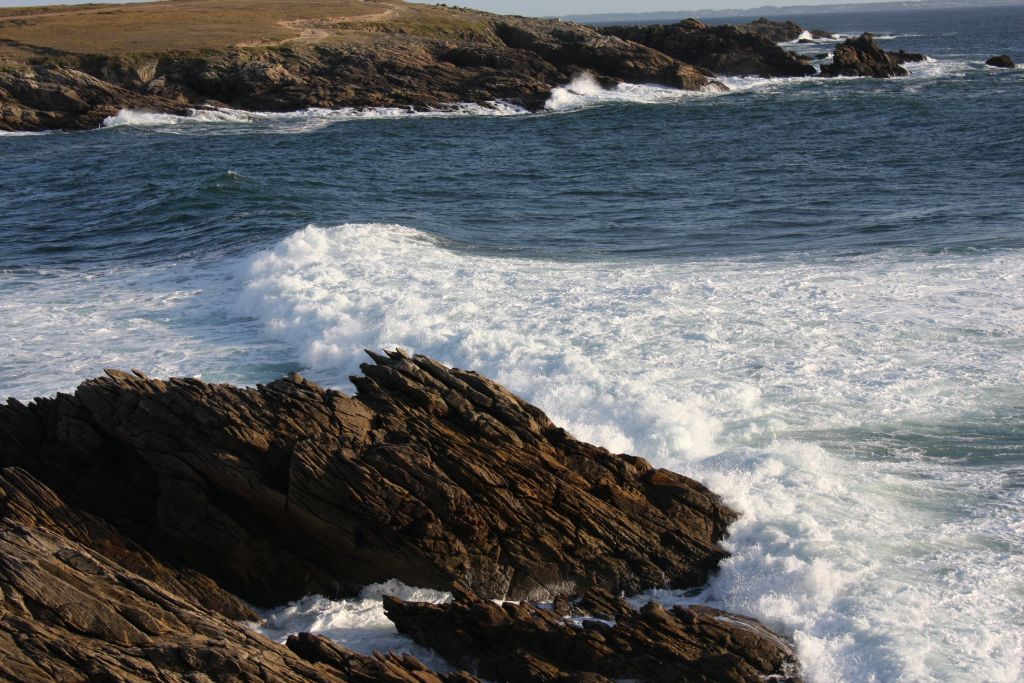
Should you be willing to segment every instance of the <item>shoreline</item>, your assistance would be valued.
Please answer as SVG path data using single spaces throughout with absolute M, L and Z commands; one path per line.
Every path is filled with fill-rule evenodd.
M 235 0 L 171 0 L 161 3 L 140 3 L 101 11 L 94 7 L 46 12 L 0 11 L 0 131 L 81 130 L 95 128 L 123 109 L 185 116 L 189 109 L 224 108 L 263 113 L 282 113 L 313 109 L 404 107 L 426 110 L 499 101 L 531 111 L 542 111 L 552 92 L 586 73 L 605 89 L 627 82 L 690 91 L 727 89 L 717 78 L 728 76 L 792 77 L 860 74 L 879 77 L 907 74 L 899 65 L 906 53 L 885 53 L 870 40 L 852 53 L 852 65 L 836 64 L 834 71 L 817 73 L 810 56 L 784 49 L 806 39 L 839 38 L 821 29 L 807 30 L 795 24 L 761 19 L 737 26 L 711 26 L 692 19 L 668 26 L 598 28 L 556 20 L 532 19 L 448 7 L 339 0 L 341 15 L 325 16 L 321 6 L 265 0 L 249 7 Z M 254 23 L 243 29 L 226 22 L 244 19 Z

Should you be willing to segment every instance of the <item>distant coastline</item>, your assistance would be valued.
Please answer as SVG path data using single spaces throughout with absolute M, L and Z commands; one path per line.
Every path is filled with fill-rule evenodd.
M 692 10 L 682 9 L 670 11 L 623 13 L 607 13 L 564 15 L 560 19 L 587 24 L 646 23 L 676 21 L 691 17 L 707 19 L 718 17 L 778 17 L 800 14 L 838 14 L 856 12 L 873 12 L 978 8 L 990 8 L 1024 6 L 1024 0 L 908 0 L 891 2 L 848 3 L 829 5 L 812 4 L 802 5 L 768 5 L 746 9 L 738 8 L 718 10 L 706 9 Z

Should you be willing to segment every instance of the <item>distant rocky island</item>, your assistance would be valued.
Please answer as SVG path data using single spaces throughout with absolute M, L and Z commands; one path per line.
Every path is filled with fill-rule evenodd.
M 709 26 L 693 19 L 664 27 L 593 27 L 555 20 L 504 16 L 464 9 L 372 0 L 336 0 L 328 4 L 277 0 L 170 0 L 140 4 L 61 6 L 0 9 L 0 131 L 94 128 L 124 108 L 186 115 L 193 108 L 221 107 L 277 112 L 310 108 L 379 107 L 443 108 L 459 103 L 513 102 L 533 111 L 542 107 L 553 89 L 586 71 L 605 85 L 633 82 L 691 90 L 723 90 L 718 75 L 803 76 L 816 73 L 808 58 L 782 48 L 776 43 L 795 40 L 805 30 L 795 24 L 764 19 L 737 26 Z M 835 71 L 878 76 L 900 75 L 901 70 L 869 64 Z M 854 56 L 878 58 L 876 46 L 867 45 Z
M 0 405 L 0 680 L 205 681 L 502 681 L 800 681 L 799 666 L 790 643 L 752 619 L 700 606 L 665 608 L 652 601 L 638 609 L 621 598 L 650 588 L 700 586 L 727 555 L 718 544 L 738 515 L 700 483 L 629 456 L 579 442 L 535 408 L 477 373 L 451 369 L 427 357 L 392 352 L 363 365 L 355 396 L 327 390 L 295 374 L 249 390 L 190 379 L 160 380 L 118 370 L 80 385 L 73 394 Z M 445 657 L 453 670 L 435 671 L 407 653 L 360 654 L 310 632 L 293 634 L 280 646 L 244 624 L 260 619 L 251 606 L 272 606 L 313 593 L 350 597 L 366 584 L 392 578 L 453 593 L 447 604 L 415 603 L 386 596 L 383 607 L 400 632 Z

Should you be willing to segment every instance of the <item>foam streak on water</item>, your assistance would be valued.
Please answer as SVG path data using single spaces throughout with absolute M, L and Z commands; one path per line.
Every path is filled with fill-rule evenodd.
M 1019 545 L 1021 492 L 996 462 L 974 470 L 911 448 L 867 458 L 879 434 L 902 433 L 916 423 L 996 423 L 1007 405 L 1022 405 L 1024 331 L 1019 302 L 1024 294 L 1024 260 L 1021 256 L 852 259 L 820 262 L 565 263 L 467 256 L 416 230 L 383 224 L 302 230 L 247 265 L 241 311 L 263 319 L 268 334 L 292 345 L 318 378 L 341 385 L 362 358 L 362 349 L 399 346 L 484 372 L 537 403 L 578 436 L 702 479 L 744 513 L 728 545 L 735 552 L 701 600 L 758 617 L 795 638 L 811 680 L 1015 680 L 1021 675 L 1023 554 Z
M 482 104 L 464 103 L 431 110 L 418 110 L 407 107 L 380 107 L 328 109 L 322 108 L 313 108 L 291 112 L 267 112 L 238 110 L 229 108 L 207 109 L 190 109 L 188 115 L 180 115 L 125 109 L 103 120 L 102 126 L 106 128 L 128 127 L 148 127 L 165 129 L 184 125 L 189 126 L 197 124 L 244 124 L 260 126 L 272 126 L 277 132 L 304 132 L 318 129 L 333 123 L 357 120 L 409 118 L 433 118 L 459 116 L 512 116 L 526 114 L 526 109 L 506 102 L 494 101 Z

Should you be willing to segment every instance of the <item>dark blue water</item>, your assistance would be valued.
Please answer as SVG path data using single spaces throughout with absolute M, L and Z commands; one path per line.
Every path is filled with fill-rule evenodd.
M 32 396 L 66 390 L 109 365 L 252 384 L 296 368 L 342 388 L 367 348 L 399 345 L 492 375 L 544 408 L 579 436 L 702 478 L 745 514 L 733 531 L 734 554 L 700 600 L 757 616 L 794 639 L 811 681 L 1019 681 L 1024 675 L 1024 434 L 1024 71 L 987 68 L 983 59 L 1004 52 L 1024 62 L 1024 8 L 794 16 L 799 23 L 852 35 L 872 30 L 887 48 L 923 52 L 934 58 L 903 79 L 726 80 L 731 93 L 694 95 L 641 86 L 604 92 L 582 79 L 556 94 L 546 114 L 423 117 L 384 112 L 310 112 L 264 118 L 229 112 L 213 122 L 127 113 L 113 127 L 85 133 L 0 137 L 0 349 L 0 395 Z

